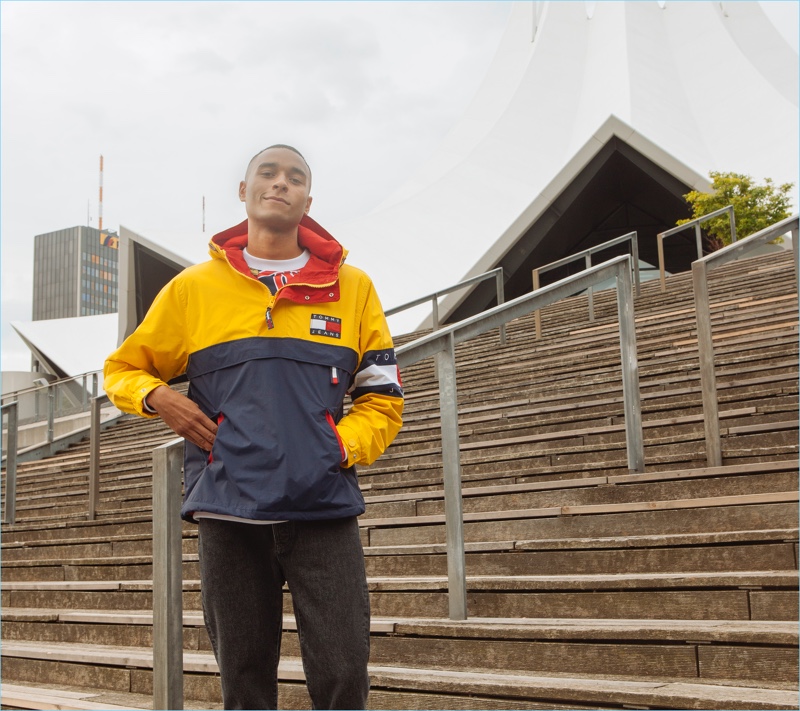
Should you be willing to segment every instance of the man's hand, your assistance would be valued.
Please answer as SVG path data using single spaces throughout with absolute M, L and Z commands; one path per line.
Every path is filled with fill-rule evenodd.
M 203 413 L 197 405 L 190 399 L 166 386 L 159 386 L 147 395 L 147 404 L 156 411 L 168 426 L 177 434 L 204 450 L 210 451 L 214 442 L 217 430 L 217 425 Z

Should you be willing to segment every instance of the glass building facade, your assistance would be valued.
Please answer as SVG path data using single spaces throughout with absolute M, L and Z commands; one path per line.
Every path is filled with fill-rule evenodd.
M 116 234 L 108 238 L 105 229 L 103 238 L 107 244 L 102 243 L 100 231 L 83 225 L 34 236 L 33 321 L 39 320 L 113 313 L 118 311 L 118 254 Z

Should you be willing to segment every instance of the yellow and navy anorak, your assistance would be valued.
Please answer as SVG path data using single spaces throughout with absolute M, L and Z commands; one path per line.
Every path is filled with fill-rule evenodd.
M 391 337 L 374 287 L 366 273 L 343 263 L 347 253 L 332 236 L 306 215 L 298 229 L 298 242 L 312 254 L 298 279 L 278 289 L 275 294 L 250 274 L 241 252 L 247 243 L 247 221 L 216 235 L 210 243 L 211 260 L 185 269 L 161 290 L 142 323 L 106 361 L 104 387 L 112 402 L 123 411 L 153 418 L 142 406 L 147 393 L 185 372 L 190 382 L 188 395 L 219 427 L 211 453 L 185 442 L 185 493 L 181 516 L 188 521 L 199 511 L 257 520 L 306 520 L 339 518 L 364 513 L 364 501 L 356 480 L 355 464 L 371 464 L 388 447 L 402 425 L 403 393 Z M 353 404 L 343 417 L 343 399 L 348 392 Z

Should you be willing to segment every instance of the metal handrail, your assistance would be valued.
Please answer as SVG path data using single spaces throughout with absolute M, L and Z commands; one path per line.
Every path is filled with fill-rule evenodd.
M 153 699 L 153 709 L 183 709 L 183 632 L 182 575 L 182 529 L 180 515 L 182 487 L 183 438 L 177 438 L 153 450 Z
M 69 444 L 64 441 L 73 439 L 89 428 L 76 423 L 72 431 L 56 437 L 56 423 L 90 411 L 95 400 L 108 401 L 107 395 L 101 393 L 98 397 L 99 379 L 102 371 L 91 371 L 80 375 L 55 381 L 5 394 L 2 401 L 16 395 L 17 411 L 17 427 L 47 423 L 42 438 L 39 442 L 23 445 L 26 459 L 50 456 Z M 46 396 L 46 405 L 40 408 L 41 396 Z
M 433 331 L 439 330 L 438 297 L 457 291 L 466 286 L 494 278 L 496 283 L 496 292 L 498 305 L 504 303 L 504 292 L 503 271 L 502 266 L 462 281 L 454 285 L 390 309 L 383 312 L 387 317 L 427 302 L 431 301 Z M 501 325 L 501 343 L 506 344 L 505 327 Z
M 439 386 L 448 570 L 449 611 L 451 619 L 466 619 L 467 615 L 458 417 L 455 359 L 455 345 L 487 332 L 501 325 L 570 296 L 575 292 L 611 278 L 616 278 L 622 360 L 622 377 L 628 468 L 634 472 L 644 472 L 644 456 L 631 275 L 630 255 L 623 255 L 508 302 L 419 338 L 396 349 L 398 363 L 402 368 L 432 356 L 436 357 Z
M 704 418 L 706 453 L 708 466 L 721 466 L 722 462 L 718 406 L 707 275 L 711 269 L 738 259 L 747 252 L 791 231 L 794 257 L 795 279 L 800 292 L 800 264 L 798 260 L 798 236 L 800 221 L 799 215 L 794 215 L 692 263 L 692 274 L 698 338 L 698 349 Z
M 737 238 L 735 218 L 733 206 L 729 205 L 678 226 L 657 234 L 657 242 L 661 288 L 662 293 L 666 291 L 666 276 L 663 244 L 663 240 L 668 237 L 683 231 L 694 226 L 695 232 L 698 259 L 703 258 L 702 247 L 702 238 L 700 224 L 725 213 L 729 213 L 731 242 L 736 244 Z
M 6 444 L 6 481 L 4 523 L 11 524 L 15 523 L 16 505 L 17 452 L 18 428 L 18 401 L 12 401 L 0 406 L 0 417 L 7 414 L 8 420 L 8 432 Z
M 6 486 L 4 523 L 10 524 L 15 522 L 16 500 L 16 479 L 17 465 L 21 457 L 25 461 L 47 455 L 51 455 L 84 438 L 89 433 L 89 465 L 88 488 L 89 492 L 88 519 L 95 520 L 99 499 L 99 477 L 100 455 L 99 446 L 101 429 L 110 425 L 119 418 L 113 418 L 101 426 L 101 405 L 109 400 L 106 394 L 92 398 L 91 407 L 90 424 L 56 440 L 51 440 L 44 445 L 37 445 L 19 451 L 19 437 L 18 400 L 3 404 L 0 408 L 3 414 L 8 413 L 8 422 L 6 446 L 1 458 L 6 462 L 7 479 Z
M 37 391 L 46 390 L 52 387 L 67 384 L 65 383 L 82 381 L 83 389 L 87 392 L 89 391 L 86 383 L 88 378 L 92 377 L 92 396 L 96 396 L 98 387 L 98 377 L 104 372 L 101 370 L 97 371 L 91 371 L 78 375 L 51 381 L 43 385 L 37 385 L 11 392 L 2 394 L 2 400 L 9 398 L 17 399 L 22 395 L 28 395 Z
M 598 252 L 625 242 L 631 242 L 632 262 L 634 273 L 635 288 L 637 297 L 641 295 L 641 284 L 637 232 L 633 231 L 598 245 L 532 270 L 533 291 L 540 289 L 540 275 L 551 270 L 578 260 L 584 257 L 586 270 L 592 267 L 591 255 Z M 540 339 L 542 334 L 542 327 L 540 310 L 535 310 L 535 322 L 536 340 Z M 594 321 L 593 295 L 593 288 L 589 286 L 588 295 L 589 321 Z

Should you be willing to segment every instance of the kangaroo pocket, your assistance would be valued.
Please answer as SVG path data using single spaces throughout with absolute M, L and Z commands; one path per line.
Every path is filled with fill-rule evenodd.
M 363 501 L 353 470 L 342 469 L 343 450 L 334 424 L 349 380 L 349 373 L 337 365 L 337 378 L 330 377 L 333 366 L 279 358 L 260 358 L 202 375 L 192 380 L 192 396 L 209 416 L 216 420 L 222 412 L 213 451 L 202 461 L 187 452 L 185 516 L 199 510 L 257 519 L 299 519 L 332 518 L 363 513 Z

